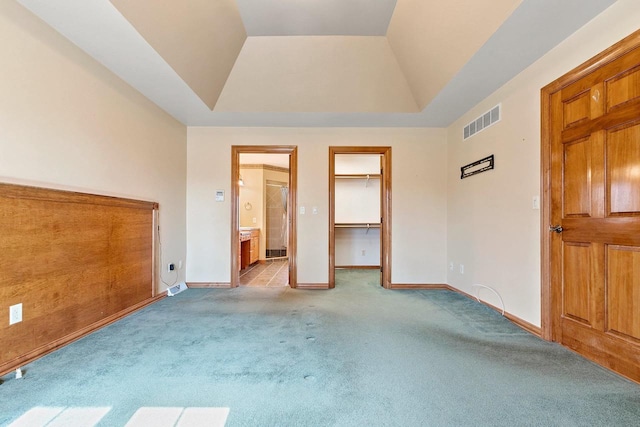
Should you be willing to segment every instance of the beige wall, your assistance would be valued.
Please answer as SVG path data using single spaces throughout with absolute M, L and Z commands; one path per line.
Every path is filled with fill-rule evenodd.
M 503 297 L 507 311 L 536 325 L 540 325 L 540 210 L 532 210 L 532 197 L 540 195 L 540 89 L 549 83 L 637 29 L 640 21 L 640 11 L 637 0 L 620 0 L 611 7 L 463 116 L 448 129 L 448 260 L 455 263 L 454 271 L 449 271 L 448 283 L 466 292 L 472 293 L 471 284 L 479 283 L 495 288 Z M 463 142 L 462 129 L 467 123 L 500 102 L 503 109 L 501 122 Z M 463 180 L 459 179 L 460 167 L 491 154 L 495 154 L 496 166 L 494 170 Z M 493 304 L 500 304 L 494 296 L 485 291 L 480 295 Z M 466 267 L 463 275 L 459 271 L 460 262 Z
M 239 197 L 240 206 L 239 211 L 240 227 L 254 227 L 263 228 L 264 188 L 264 170 L 261 168 L 244 168 L 240 167 L 240 172 L 245 184 L 240 190 Z M 247 210 L 245 207 L 246 202 L 251 204 L 251 209 Z M 254 224 L 253 218 L 257 219 Z
M 302 283 L 328 283 L 328 147 L 332 145 L 392 145 L 393 200 L 392 281 L 396 283 L 443 283 L 446 279 L 446 134 L 444 129 L 290 128 L 234 128 L 190 127 L 188 131 L 187 208 L 188 263 L 187 280 L 191 282 L 230 282 L 231 203 L 229 199 L 231 180 L 231 145 L 298 145 L 298 207 L 306 206 L 306 215 L 300 215 L 298 210 L 298 280 Z M 223 189 L 227 196 L 224 202 L 215 202 L 213 195 L 216 189 Z M 312 215 L 312 207 L 318 207 L 318 215 Z
M 155 201 L 160 202 L 160 223 L 162 230 L 163 263 L 186 261 L 185 219 L 186 129 L 137 92 L 15 2 L 3 1 L 0 6 L 0 55 L 3 59 L 0 74 L 0 181 Z M 184 280 L 184 270 L 179 273 L 178 280 Z M 173 276 L 165 275 L 165 280 L 173 280 Z

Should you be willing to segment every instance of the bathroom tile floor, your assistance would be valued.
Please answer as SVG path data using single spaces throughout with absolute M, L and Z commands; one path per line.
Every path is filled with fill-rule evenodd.
M 281 287 L 288 286 L 288 259 L 283 259 L 279 260 L 268 261 L 263 264 L 258 262 L 240 271 L 240 286 L 261 287 Z

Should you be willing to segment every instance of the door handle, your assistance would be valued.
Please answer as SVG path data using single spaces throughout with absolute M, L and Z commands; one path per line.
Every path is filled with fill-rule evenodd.
M 563 229 L 564 228 L 560 225 L 554 225 L 556 226 L 551 226 L 549 227 L 549 231 L 552 231 L 558 233 L 562 233 Z

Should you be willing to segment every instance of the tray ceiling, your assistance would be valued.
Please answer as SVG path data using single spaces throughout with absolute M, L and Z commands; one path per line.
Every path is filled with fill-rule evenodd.
M 337 35 L 372 36 L 385 36 L 396 5 L 396 0 L 317 0 L 295 1 L 271 0 L 236 0 L 248 36 Z
M 153 0 L 17 0 L 182 123 L 195 126 L 408 126 L 445 127 L 610 5 L 616 0 L 433 0 L 286 0 L 188 0 L 159 3 Z

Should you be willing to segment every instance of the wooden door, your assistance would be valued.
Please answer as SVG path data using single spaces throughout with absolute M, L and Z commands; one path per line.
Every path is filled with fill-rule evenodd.
M 550 95 L 550 126 L 551 202 L 550 225 L 562 227 L 551 231 L 552 338 L 597 362 L 640 382 L 640 48 L 636 48 L 603 65 Z

